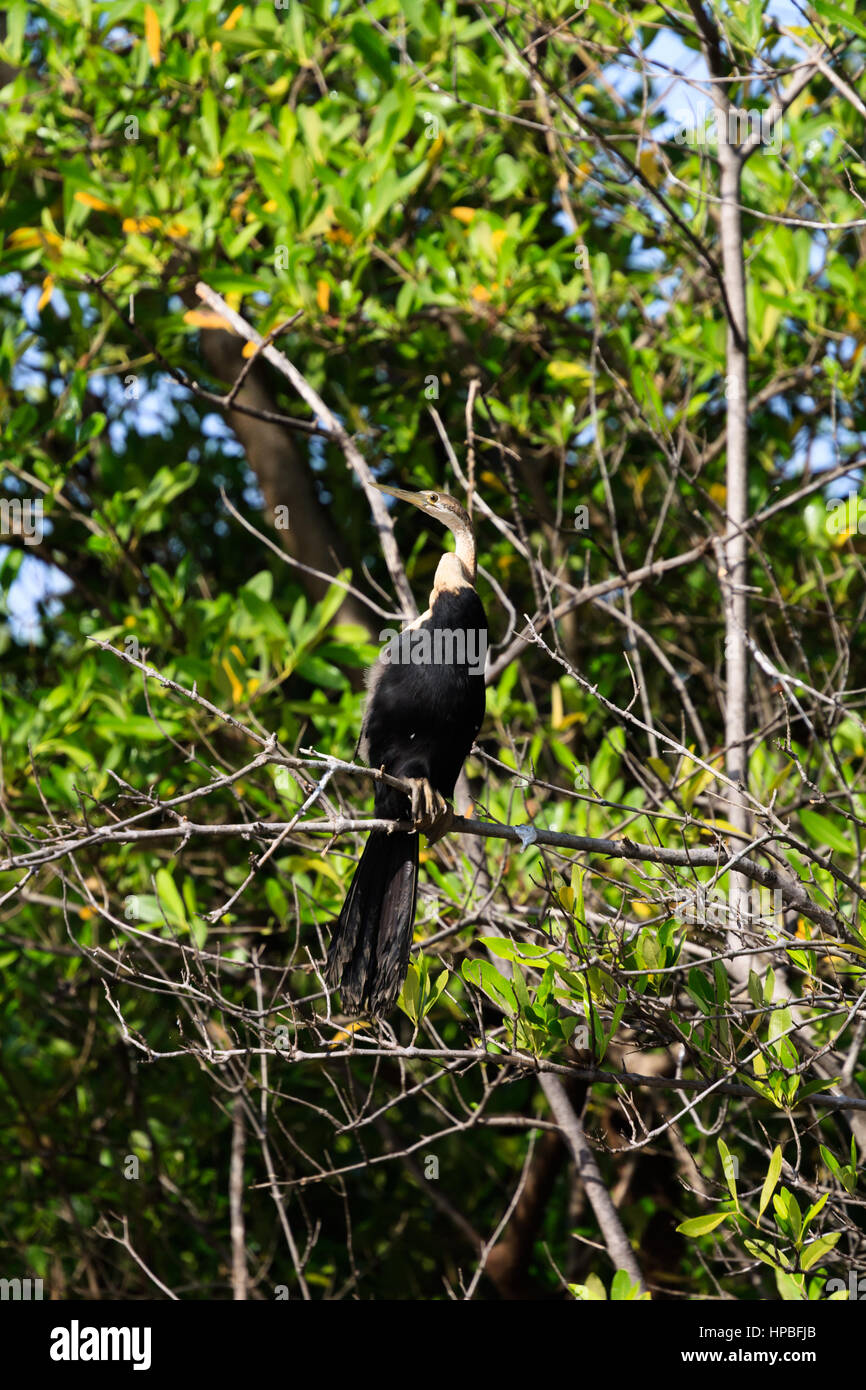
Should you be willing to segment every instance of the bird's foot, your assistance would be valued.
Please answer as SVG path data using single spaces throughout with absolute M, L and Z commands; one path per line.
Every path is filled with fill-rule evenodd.
M 407 778 L 412 788 L 411 799 L 412 819 L 416 829 L 425 833 L 429 843 L 433 843 L 445 834 L 453 822 L 453 811 L 445 800 L 426 778 Z

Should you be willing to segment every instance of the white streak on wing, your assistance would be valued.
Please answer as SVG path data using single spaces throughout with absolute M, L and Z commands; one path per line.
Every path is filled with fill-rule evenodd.
M 424 613 L 420 614 L 417 618 L 406 624 L 402 630 L 404 632 L 419 629 L 424 622 L 431 618 L 431 610 L 429 607 Z

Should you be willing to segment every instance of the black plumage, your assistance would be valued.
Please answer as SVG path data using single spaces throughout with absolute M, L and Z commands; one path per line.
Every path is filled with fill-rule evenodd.
M 447 553 L 438 566 L 428 611 L 385 648 L 371 674 L 360 748 L 370 765 L 414 782 L 413 796 L 377 782 L 374 801 L 376 818 L 412 821 L 436 839 L 451 818 L 444 801 L 451 798 L 464 761 L 482 724 L 485 706 L 484 658 L 487 644 L 487 621 L 475 588 L 475 548 L 468 516 L 454 500 L 437 493 L 412 494 L 383 488 L 442 520 L 457 537 L 456 553 Z M 393 1010 L 408 969 L 417 894 L 418 832 L 373 830 L 369 836 L 332 935 L 326 970 L 328 984 L 339 987 L 345 1012 L 384 1015 Z

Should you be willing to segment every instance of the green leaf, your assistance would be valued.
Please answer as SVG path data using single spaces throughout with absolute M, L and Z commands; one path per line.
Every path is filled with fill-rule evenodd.
M 822 1210 L 828 1199 L 830 1193 L 825 1193 L 809 1208 L 803 1219 L 803 1227 L 805 1231 L 813 1218 Z
M 773 1043 L 788 1032 L 792 1028 L 794 1021 L 790 1010 L 788 1007 L 774 1010 L 770 1017 L 768 1028 L 768 1043 Z
M 717 1146 L 722 1162 L 723 1173 L 728 1187 L 734 1202 L 739 1210 L 739 1204 L 736 1183 L 736 1166 L 726 1144 L 722 1139 L 717 1139 Z
M 782 1151 L 780 1146 L 776 1146 L 772 1153 L 766 1178 L 763 1186 L 759 1203 L 759 1218 L 763 1213 L 769 1202 L 779 1178 L 782 1166 Z
M 139 741 L 163 743 L 167 733 L 175 734 L 180 731 L 181 726 L 176 720 L 168 720 L 160 715 L 158 725 L 148 717 L 130 715 L 123 718 L 106 717 L 98 719 L 94 725 L 94 731 L 112 743 L 119 739 L 125 745 Z
M 29 7 L 25 0 L 14 0 L 7 8 L 7 30 L 4 47 L 13 64 L 17 65 L 22 57 L 28 11 Z
M 531 1008 L 531 1002 L 525 980 L 524 974 L 519 965 L 515 963 L 512 975 L 512 984 L 519 1007 L 522 1013 L 524 1013 Z
M 775 1277 L 781 1299 L 785 1301 L 805 1301 L 804 1278 L 803 1274 L 791 1274 L 777 1268 Z
M 410 963 L 405 981 L 398 999 L 398 1005 L 409 1018 L 412 1023 L 417 1025 L 420 1019 L 421 981 L 419 969 L 414 963 Z
M 640 1284 L 633 1281 L 630 1274 L 626 1270 L 618 1269 L 613 1277 L 610 1296 L 612 1301 L 636 1301 L 648 1298 L 649 1294 L 641 1290 Z
M 392 68 L 387 49 L 378 34 L 369 24 L 359 20 L 353 24 L 351 32 L 353 42 L 372 71 L 385 83 L 390 85 L 392 78 Z
M 597 1274 L 591 1273 L 587 1276 L 585 1284 L 570 1284 L 569 1288 L 575 1298 L 581 1301 L 607 1301 L 607 1294 L 604 1286 Z
M 343 689 L 347 686 L 346 676 L 336 668 L 313 656 L 306 656 L 296 665 L 297 672 L 314 685 L 322 686 L 332 689 Z
M 518 1011 L 517 999 L 509 981 L 497 971 L 490 962 L 476 959 L 462 962 L 462 977 L 470 984 L 481 990 L 500 1008 L 509 1016 L 515 1016 Z
M 675 1228 L 678 1232 L 692 1237 L 708 1234 L 719 1226 L 726 1220 L 734 1216 L 734 1212 L 723 1212 L 725 1213 L 708 1214 L 686 1220 Z
M 811 848 L 820 850 L 826 846 L 847 856 L 854 855 L 854 847 L 834 821 L 823 815 L 811 810 L 801 809 L 799 813 L 800 819 L 809 839 Z
M 841 1238 L 841 1232 L 836 1232 L 819 1238 L 809 1245 L 801 1256 L 800 1262 L 802 1270 L 807 1271 L 833 1249 Z
M 199 124 L 207 154 L 214 160 L 218 157 L 220 150 L 220 137 L 217 105 L 215 96 L 211 88 L 206 88 L 203 93 L 201 104 L 201 119 Z
M 840 25 L 845 29 L 861 38 L 866 38 L 866 24 L 861 20 L 840 6 L 828 3 L 827 0 L 813 0 L 815 10 L 823 18 Z
M 749 0 L 747 12 L 745 29 L 749 46 L 753 50 L 757 48 L 760 39 L 762 27 L 763 0 Z
M 288 920 L 289 913 L 289 904 L 285 893 L 279 881 L 272 877 L 268 877 L 265 884 L 265 894 L 268 904 L 277 920 L 281 924 Z
M 790 1267 L 788 1261 L 778 1252 L 773 1244 L 766 1240 L 754 1240 L 746 1239 L 743 1243 L 746 1250 L 756 1258 L 775 1270 L 783 1269 Z
M 426 1001 L 424 1005 L 424 1016 L 426 1017 L 438 1001 L 441 995 L 444 991 L 450 978 L 450 972 L 448 968 L 444 968 L 436 979 L 432 986 L 428 986 L 428 993 Z
M 166 921 L 175 925 L 187 927 L 187 917 L 185 905 L 170 873 L 165 869 L 158 869 L 155 878 L 158 899 Z
M 477 942 L 499 957 L 513 961 L 521 960 L 525 962 L 546 961 L 564 965 L 566 959 L 561 952 L 551 951 L 550 945 L 512 940 L 508 938 L 494 938 L 480 937 Z
M 773 1197 L 773 1203 L 777 1218 L 777 1224 L 788 1231 L 795 1242 L 799 1242 L 802 1226 L 800 1210 L 794 1194 L 787 1189 L 783 1187 L 779 1193 Z

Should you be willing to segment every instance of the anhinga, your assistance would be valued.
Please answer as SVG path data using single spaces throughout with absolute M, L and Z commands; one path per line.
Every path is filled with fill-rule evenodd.
M 382 782 L 375 783 L 375 817 L 414 822 L 416 831 L 371 831 L 333 932 L 326 969 L 327 983 L 340 988 L 343 1007 L 349 1014 L 385 1015 L 393 1009 L 408 970 L 416 903 L 419 829 L 432 840 L 445 832 L 452 816 L 445 799 L 451 798 L 464 761 L 481 726 L 485 709 L 484 659 L 487 641 L 487 621 L 475 588 L 476 548 L 469 516 L 453 498 L 433 491 L 411 492 L 379 485 L 380 490 L 411 504 L 443 523 L 456 537 L 456 551 L 444 553 L 437 567 L 428 609 L 385 648 L 369 674 L 367 706 L 358 749 L 371 766 L 412 782 L 412 797 Z

